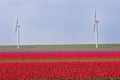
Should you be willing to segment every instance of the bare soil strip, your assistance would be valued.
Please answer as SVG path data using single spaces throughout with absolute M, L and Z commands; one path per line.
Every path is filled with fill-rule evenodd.
M 74 58 L 76 59 L 12 59 L 12 60 L 10 59 L 6 59 L 0 60 L 0 63 L 14 63 L 19 62 L 17 63 L 31 62 L 107 62 L 116 61 L 120 61 L 120 58 L 84 58 L 78 59 Z

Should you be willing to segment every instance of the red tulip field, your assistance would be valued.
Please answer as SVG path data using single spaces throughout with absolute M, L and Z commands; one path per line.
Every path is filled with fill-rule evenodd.
M 120 80 L 120 52 L 118 51 L 83 51 L 78 52 L 0 52 L 0 80 Z

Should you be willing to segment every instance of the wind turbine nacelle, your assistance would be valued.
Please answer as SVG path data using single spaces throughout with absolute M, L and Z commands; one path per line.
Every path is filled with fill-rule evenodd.
M 20 25 L 15 26 L 18 27 L 20 27 Z
M 99 20 L 96 20 L 95 23 L 99 23 Z

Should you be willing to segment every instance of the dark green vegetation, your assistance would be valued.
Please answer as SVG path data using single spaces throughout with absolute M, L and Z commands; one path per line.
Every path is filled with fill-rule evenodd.
M 120 50 L 120 44 L 99 44 L 99 49 L 97 49 L 95 48 L 95 44 L 70 44 L 68 45 L 22 45 L 20 46 L 20 50 L 19 51 L 79 51 L 84 50 L 82 51 L 87 50 L 89 51 L 90 50 Z M 6 45 L 2 46 L 1 44 L 0 49 L 0 51 L 16 51 L 17 50 L 18 52 L 18 49 L 16 47 L 18 46 L 14 45 Z

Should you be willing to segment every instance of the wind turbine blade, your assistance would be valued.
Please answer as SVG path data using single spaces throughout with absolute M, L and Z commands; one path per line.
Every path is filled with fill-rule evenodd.
M 95 32 L 96 24 L 96 8 L 95 10 L 95 14 L 94 19 L 95 17 L 94 23 L 94 27 L 93 31 Z
M 96 27 L 95 28 L 96 24 L 94 22 L 94 29 L 93 29 L 95 33 L 95 29 Z
M 15 34 L 17 31 L 17 26 L 15 29 Z
M 18 24 L 18 20 L 17 18 L 16 25 L 17 27 Z
M 96 9 L 95 11 L 95 21 L 96 19 Z
M 18 19 L 17 19 L 16 23 L 15 34 L 17 31 L 18 23 Z

